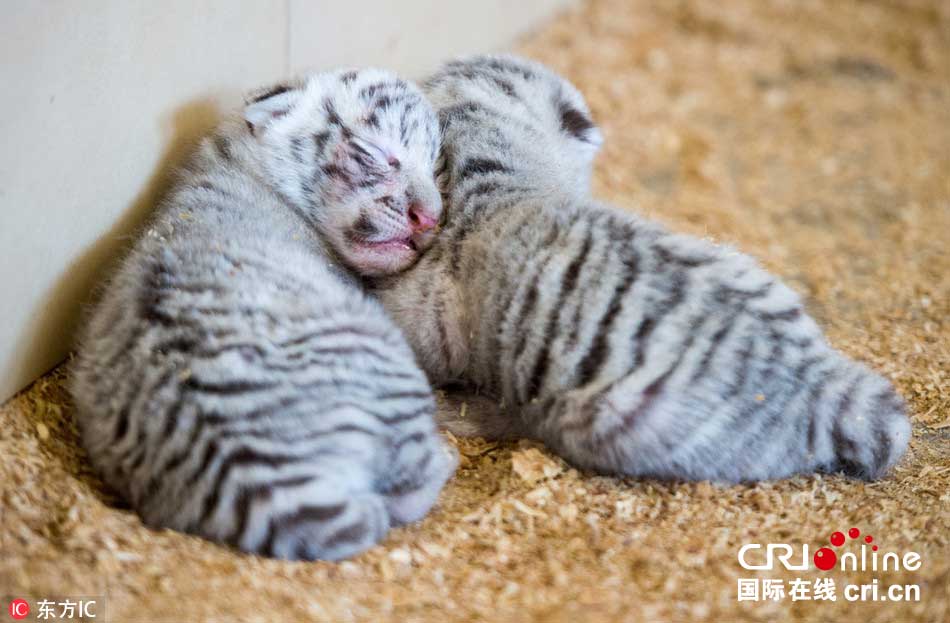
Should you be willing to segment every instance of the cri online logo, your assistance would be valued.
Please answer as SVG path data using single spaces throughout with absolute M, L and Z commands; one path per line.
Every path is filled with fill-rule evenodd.
M 841 570 L 864 570 L 883 571 L 904 569 L 915 572 L 921 565 L 920 555 L 915 552 L 906 552 L 902 557 L 894 552 L 887 552 L 880 556 L 872 535 L 865 535 L 861 544 L 860 555 L 849 551 L 840 556 Z M 771 570 L 776 559 L 788 570 L 808 570 L 809 549 L 807 544 L 802 544 L 800 563 L 796 563 L 793 559 L 795 552 L 792 546 L 784 543 L 770 543 L 765 546 L 765 561 L 761 564 L 753 564 L 749 562 L 747 556 L 750 551 L 764 548 L 762 544 L 746 544 L 739 550 L 738 559 L 741 566 L 748 570 Z M 828 547 L 822 547 L 813 554 L 812 561 L 817 570 L 827 571 L 833 569 L 839 561 L 839 557 L 835 550 Z M 842 547 L 846 541 L 845 534 L 836 530 L 829 537 L 830 544 L 835 547 Z M 860 540 L 861 531 L 853 526 L 847 533 L 851 540 Z M 867 550 L 869 545 L 871 550 L 870 556 Z
M 10 616 L 15 619 L 22 619 L 29 615 L 30 609 L 28 602 L 22 599 L 16 599 L 11 602 L 10 603 L 8 608 Z

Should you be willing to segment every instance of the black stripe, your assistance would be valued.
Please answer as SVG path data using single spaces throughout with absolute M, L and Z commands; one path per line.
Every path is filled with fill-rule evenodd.
M 427 405 L 414 411 L 406 412 L 397 412 L 386 416 L 364 409 L 368 413 L 377 419 L 387 424 L 396 424 L 408 421 L 424 416 L 431 415 L 433 409 L 431 405 Z
M 205 359 L 215 358 L 225 351 L 238 350 L 244 359 L 249 362 L 264 358 L 267 353 L 258 344 L 250 342 L 243 342 L 225 343 L 214 346 L 208 345 L 204 347 L 192 339 L 184 336 L 178 336 L 155 347 L 158 352 L 166 353 L 174 351 L 190 355 L 192 359 L 207 358 Z
M 389 81 L 381 81 L 363 87 L 359 92 L 359 97 L 366 99 L 374 97 L 380 92 L 390 90 L 400 91 L 402 87 L 401 83 Z
M 762 381 L 763 383 L 773 376 L 776 363 L 780 369 L 784 367 L 781 360 L 784 353 L 784 345 L 778 333 L 773 330 L 769 334 L 769 340 L 772 345 L 771 351 L 769 353 L 766 360 L 767 366 L 762 375 Z
M 409 128 L 408 122 L 410 113 L 412 109 L 409 105 L 405 105 L 400 116 L 400 140 L 403 145 L 408 148 Z
M 215 439 L 220 440 L 254 437 L 277 439 L 288 442 L 288 448 L 302 441 L 309 441 L 338 433 L 358 433 L 368 435 L 377 435 L 380 431 L 349 423 L 310 431 L 309 426 L 319 424 L 331 417 L 334 409 L 314 408 L 311 401 L 300 398 L 284 399 L 292 405 L 304 403 L 296 415 L 303 419 L 303 424 L 288 431 L 274 428 L 268 420 L 263 428 L 250 428 L 243 426 L 234 426 L 214 431 Z M 246 416 L 238 416 L 231 418 L 222 417 L 217 423 L 243 425 L 257 421 L 261 416 L 275 414 L 282 415 L 277 410 L 279 405 L 262 408 L 251 412 Z
M 291 139 L 291 152 L 296 162 L 302 164 L 304 161 L 304 140 L 299 136 L 293 136 Z
M 399 450 L 401 448 L 405 445 L 411 443 L 420 443 L 424 441 L 427 435 L 421 432 L 417 432 L 402 438 L 395 442 L 394 447 L 395 450 Z
M 351 176 L 343 169 L 337 165 L 332 163 L 326 163 L 319 168 L 327 177 L 339 180 L 348 186 L 352 186 L 353 182 Z
M 130 465 L 128 473 L 133 474 L 140 468 L 146 457 L 151 452 L 156 454 L 164 439 L 157 440 L 159 445 L 152 443 L 148 443 L 146 439 L 146 427 L 144 422 L 138 421 L 139 425 L 135 443 L 133 449 L 138 448 L 139 452 Z M 143 390 L 141 395 L 148 396 L 146 399 L 146 405 L 154 399 L 152 397 L 160 393 L 167 385 L 172 378 L 177 372 L 171 368 L 166 368 L 162 373 L 158 381 Z M 173 405 L 176 407 L 181 400 L 179 392 L 179 397 Z M 169 414 L 166 410 L 166 418 Z
M 514 290 L 504 272 L 498 271 L 499 277 L 493 294 L 495 299 L 499 298 L 508 292 L 506 305 L 496 307 L 493 320 L 494 331 L 486 331 L 482 332 L 485 337 L 485 351 L 482 355 L 484 361 L 496 357 L 500 357 L 502 350 L 502 334 L 503 320 L 507 317 Z M 501 383 L 501 366 L 493 365 L 489 367 L 489 377 L 487 384 L 491 390 L 499 388 Z
M 358 157 L 358 163 L 365 165 L 374 161 L 373 155 L 357 142 L 348 143 L 348 148 L 355 152 L 354 157 Z
M 366 347 L 367 346 L 353 346 L 349 347 L 325 348 L 319 348 L 313 347 L 309 354 L 317 356 L 348 357 L 355 355 L 363 355 L 375 358 L 379 361 L 386 363 L 397 363 L 384 354 Z
M 374 110 L 365 117 L 365 124 L 374 129 L 380 129 L 380 124 L 379 117 L 377 111 Z
M 538 277 L 541 272 L 540 268 L 534 276 L 529 280 L 528 290 L 523 304 L 520 309 L 516 322 L 512 325 L 512 329 L 519 335 L 516 345 L 512 352 L 510 364 L 510 369 L 513 371 L 517 369 L 517 362 L 521 355 L 526 345 L 527 337 L 532 328 L 525 326 L 525 322 L 532 312 L 536 304 L 538 295 Z M 515 374 L 510 374 L 508 380 L 512 383 L 516 383 Z M 521 394 L 523 392 L 518 391 L 513 393 Z
M 375 198 L 374 201 L 383 205 L 392 212 L 398 216 L 402 216 L 402 213 L 399 209 L 395 204 L 395 199 L 390 195 L 387 195 Z
M 532 368 L 532 372 L 528 386 L 528 401 L 533 400 L 538 394 L 543 386 L 550 362 L 549 358 L 550 348 L 558 317 L 565 302 L 575 289 L 579 274 L 592 245 L 592 228 L 588 225 L 585 238 L 580 250 L 567 267 L 562 276 L 557 300 L 550 310 L 544 334 L 545 338 L 543 346 L 540 350 Z
M 323 131 L 313 133 L 311 137 L 313 144 L 315 153 L 317 154 L 317 160 L 322 159 L 323 153 L 327 144 L 331 137 L 331 133 L 325 130 Z
M 201 460 L 197 469 L 191 473 L 186 482 L 187 487 L 193 487 L 202 477 L 206 475 L 211 463 L 218 454 L 220 450 L 220 446 L 217 439 L 213 439 L 204 445 L 204 447 Z M 188 456 L 187 452 L 195 448 L 186 448 L 182 460 Z
M 327 123 L 331 125 L 341 127 L 341 132 L 345 130 L 344 124 L 331 99 L 328 98 L 324 100 L 324 109 L 327 116 Z
M 250 100 L 249 104 L 257 103 L 292 90 L 292 86 L 285 84 L 279 84 L 264 92 L 256 96 Z
M 770 282 L 753 291 L 738 289 L 726 283 L 722 284 L 720 288 L 714 295 L 714 300 L 719 303 L 727 303 L 733 298 L 746 302 L 766 296 L 771 290 L 775 282 Z
M 117 443 L 123 440 L 129 429 L 129 416 L 130 404 L 124 404 L 120 409 L 116 417 L 116 422 L 113 433 L 113 444 Z
M 413 467 L 413 472 L 417 475 L 413 478 L 403 478 L 401 482 L 395 483 L 383 492 L 388 496 L 396 496 L 403 495 L 412 491 L 417 491 L 426 484 L 425 475 L 433 456 L 432 450 L 427 450 L 420 460 L 419 459 Z
M 216 135 L 214 138 L 212 143 L 218 156 L 226 162 L 230 162 L 233 158 L 233 153 L 232 153 L 230 140 L 226 137 L 221 135 Z
M 726 399 L 730 399 L 738 395 L 742 391 L 749 373 L 750 364 L 749 360 L 755 348 L 755 341 L 754 336 L 749 334 L 744 341 L 742 349 L 738 352 L 736 357 L 738 364 L 735 378 L 729 391 L 725 396 Z
M 338 530 L 333 533 L 324 541 L 323 545 L 325 549 L 330 549 L 338 546 L 342 543 L 353 543 L 364 539 L 368 530 L 367 522 L 365 518 L 359 522 Z
M 273 517 L 270 521 L 267 534 L 259 549 L 260 552 L 272 556 L 276 555 L 274 548 L 275 542 L 278 536 L 288 532 L 303 523 L 326 522 L 337 517 L 346 509 L 346 503 L 334 504 L 336 505 L 315 506 L 311 505 L 301 507 L 292 513 L 278 517 Z
M 433 178 L 438 181 L 451 169 L 451 160 L 448 156 L 442 155 L 443 156 L 438 158 L 433 174 Z
M 450 255 L 449 266 L 453 277 L 458 277 L 460 273 L 461 269 L 462 247 L 465 240 L 470 233 L 475 229 L 474 224 L 476 219 L 472 215 L 465 213 L 461 218 L 456 220 L 451 238 L 445 246 L 448 247 Z
M 235 529 L 225 541 L 235 547 L 239 547 L 241 538 L 245 533 L 250 516 L 251 509 L 254 504 L 270 500 L 273 496 L 274 490 L 286 489 L 300 486 L 314 480 L 313 476 L 305 475 L 253 485 L 243 486 L 238 494 L 235 506 L 235 511 L 238 518 L 238 523 Z
M 291 441 L 308 441 L 316 439 L 320 437 L 332 437 L 338 434 L 356 433 L 375 438 L 380 434 L 380 430 L 374 430 L 354 424 L 343 424 L 326 429 L 313 431 L 303 434 L 294 434 Z M 238 431 L 239 434 L 244 431 Z
M 141 466 L 150 449 L 149 445 L 145 443 L 144 432 L 140 429 L 135 443 L 121 459 L 123 463 L 127 462 L 131 457 L 131 463 L 127 468 L 123 465 L 124 472 L 127 474 L 129 479 L 134 478 L 135 473 Z
M 684 267 L 691 268 L 697 268 L 714 262 L 718 259 L 714 256 L 706 257 L 692 258 L 675 255 L 671 250 L 661 246 L 657 246 L 656 250 L 660 260 L 666 263 L 670 263 L 677 264 Z
M 588 263 L 588 278 L 584 285 L 584 290 L 589 293 L 596 293 L 600 291 L 605 275 L 611 273 L 607 268 L 612 250 L 609 244 L 605 244 L 601 255 L 596 262 Z M 584 297 L 579 297 L 571 320 L 568 324 L 570 330 L 565 347 L 565 351 L 572 351 L 577 345 L 580 335 L 580 330 L 583 325 L 583 313 L 587 308 L 583 305 Z
M 408 372 L 393 370 L 384 370 L 377 368 L 365 368 L 365 373 L 375 378 L 388 378 L 421 381 L 425 378 L 422 373 Z M 418 370 L 413 365 L 412 369 Z
M 539 285 L 547 272 L 546 268 L 555 254 L 553 250 L 545 255 L 539 264 L 538 268 L 529 279 L 529 289 L 517 320 L 514 326 L 515 330 L 519 332 L 519 337 L 511 361 L 512 369 L 516 369 L 518 360 L 524 354 L 527 338 L 533 331 L 534 322 L 531 326 L 526 326 L 526 322 L 533 312 L 536 306 L 539 293 Z M 560 233 L 556 222 L 551 228 L 545 240 L 541 243 L 540 248 L 550 248 Z M 526 379 L 526 384 L 519 388 L 518 394 L 521 400 L 525 401 L 532 388 L 527 384 L 530 380 Z M 518 379 L 512 378 L 513 381 Z
M 599 371 L 608 355 L 608 340 L 612 334 L 612 326 L 615 318 L 622 309 L 624 299 L 633 286 L 638 274 L 638 257 L 622 256 L 621 258 L 623 272 L 620 280 L 615 288 L 612 298 L 598 324 L 592 345 L 579 365 L 578 372 L 579 376 L 578 385 L 585 386 L 592 380 Z M 632 253 L 634 248 L 630 246 L 626 248 Z
M 131 399 L 124 402 L 117 415 L 117 420 L 114 431 L 113 446 L 120 446 L 130 430 L 131 411 L 140 400 L 144 400 L 147 406 L 153 396 L 166 386 L 176 372 L 170 367 L 166 367 L 156 381 L 148 386 L 142 387 L 145 379 L 139 379 L 139 389 Z M 144 445 L 145 422 L 141 418 L 137 418 L 136 422 L 138 425 L 137 442 L 130 450 L 134 450 L 136 446 L 140 447 Z
M 697 332 L 692 332 L 686 340 L 679 348 L 679 354 L 670 367 L 662 374 L 653 381 L 643 390 L 641 401 L 633 411 L 624 415 L 618 425 L 603 433 L 603 438 L 609 439 L 621 430 L 628 430 L 639 419 L 648 412 L 650 408 L 662 394 L 669 379 L 673 376 L 680 366 L 695 339 Z M 589 417 L 587 424 L 593 424 L 593 417 Z
M 235 421 L 248 421 L 272 414 L 280 410 L 293 406 L 302 401 L 299 396 L 283 397 L 275 404 L 270 404 L 242 413 L 238 412 L 231 414 L 224 414 L 213 411 L 209 411 L 201 413 L 200 418 L 201 422 L 216 426 L 226 424 Z
M 440 128 L 443 135 L 447 132 L 451 123 L 473 117 L 486 110 L 481 104 L 471 101 L 459 103 L 439 110 L 438 113 Z
M 459 184 L 467 178 L 474 175 L 485 175 L 490 173 L 499 172 L 509 173 L 513 171 L 496 159 L 472 157 L 466 160 L 457 173 L 456 183 Z
M 517 98 L 517 93 L 513 84 L 513 83 L 506 79 L 496 76 L 490 76 L 490 78 L 498 88 L 508 96 L 513 98 Z
M 199 379 L 193 375 L 184 381 L 182 385 L 185 388 L 206 393 L 210 393 L 222 395 L 230 395 L 241 394 L 263 390 L 272 389 L 279 386 L 279 383 L 275 382 L 252 381 L 244 379 L 235 379 L 220 381 L 208 381 Z
M 328 328 L 318 330 L 277 343 L 282 348 L 305 345 L 316 339 L 340 335 L 352 335 L 361 338 L 368 338 L 386 340 L 388 334 L 368 331 L 369 327 L 354 325 L 335 325 Z
M 183 464 L 185 460 L 191 456 L 197 446 L 198 441 L 205 428 L 205 424 L 198 418 L 193 424 L 189 437 L 184 444 L 180 445 L 181 450 L 175 454 L 159 468 L 154 470 L 146 489 L 152 491 L 157 490 L 161 479 L 165 479 L 168 474 L 176 470 Z M 204 447 L 204 452 L 201 464 L 204 465 L 209 461 L 213 452 L 216 452 L 216 448 L 209 448 L 207 443 Z M 202 474 L 200 468 L 192 477 Z
M 832 412 L 832 417 L 839 419 L 846 417 L 851 407 L 854 393 L 857 389 L 862 379 L 859 373 L 854 380 L 849 385 L 842 394 L 836 407 Z
M 351 408 L 367 414 L 386 424 L 394 424 L 408 421 L 431 413 L 432 409 L 431 404 L 415 410 L 407 412 L 397 412 L 386 415 L 383 415 L 370 409 L 367 405 L 345 400 L 333 402 L 323 408 L 325 412 L 329 412 L 343 408 Z
M 529 81 L 535 79 L 537 76 L 532 70 L 512 60 L 487 57 L 480 57 L 470 60 L 457 62 L 456 67 L 459 68 L 469 67 L 476 68 L 483 72 L 486 68 L 506 73 L 511 73 Z
M 784 385 L 780 390 L 772 392 L 771 396 L 785 397 L 780 403 L 770 400 L 769 407 L 772 411 L 769 421 L 769 426 L 756 442 L 760 443 L 773 441 L 768 433 L 777 419 L 792 423 L 793 431 L 785 438 L 786 454 L 778 460 L 772 460 L 772 464 L 780 466 L 795 465 L 803 465 L 802 469 L 810 469 L 815 463 L 809 455 L 813 455 L 816 432 L 815 414 L 797 411 L 795 404 L 801 394 L 811 390 L 809 384 L 802 381 L 806 369 L 813 364 L 813 360 L 802 361 L 789 378 L 791 385 Z M 771 458 L 780 448 L 766 446 L 761 452 L 768 452 Z M 762 453 L 754 448 L 750 456 L 757 456 Z M 807 448 L 803 453 L 802 447 Z
M 737 316 L 732 316 L 723 323 L 723 324 L 710 339 L 709 344 L 691 379 L 690 383 L 695 383 L 706 377 L 707 372 L 718 351 L 720 346 L 724 343 L 727 336 L 737 325 Z
M 891 453 L 891 448 L 892 442 L 888 433 L 881 429 L 875 429 L 874 434 L 876 439 L 876 443 L 873 448 L 874 471 L 869 475 L 873 477 L 886 467 Z
M 165 420 L 160 437 L 158 441 L 159 444 L 158 451 L 164 446 L 177 428 L 179 421 L 179 415 L 184 405 L 184 398 L 180 392 L 178 392 L 175 400 L 171 406 L 165 410 L 164 416 Z
M 177 292 L 201 295 L 209 293 L 220 295 L 226 293 L 224 288 L 220 283 L 194 282 L 189 282 L 177 281 L 173 283 L 170 281 L 163 286 Z M 194 279 L 194 276 L 189 276 L 188 279 Z
M 452 226 L 473 229 L 476 224 L 482 224 L 475 218 L 488 215 L 488 219 L 497 214 L 501 214 L 522 202 L 523 198 L 530 195 L 532 191 L 523 187 L 506 184 L 500 184 L 491 190 L 490 196 L 477 194 L 471 191 L 480 190 L 480 186 L 486 185 L 493 182 L 479 182 L 471 187 L 470 191 L 464 189 L 466 185 L 461 184 L 454 189 L 455 195 L 450 202 L 456 210 L 460 210 L 464 213 L 468 220 L 457 222 Z
M 463 192 L 463 194 L 454 202 L 464 208 L 472 198 L 481 198 L 485 195 L 499 190 L 501 186 L 497 181 L 490 180 L 478 182 Z
M 496 314 L 492 326 L 496 327 L 492 342 L 492 350 L 489 356 L 500 360 L 503 352 L 503 343 L 505 339 L 504 327 L 508 320 L 510 314 L 515 311 L 513 304 L 516 296 L 520 290 L 518 286 L 510 287 L 505 276 L 505 271 L 497 271 L 500 276 L 499 285 L 504 285 L 504 290 L 499 286 L 498 291 L 503 293 L 504 299 L 501 305 L 495 306 Z M 535 225 L 530 213 L 526 212 L 524 216 L 514 229 L 510 231 L 509 238 L 518 238 L 523 230 Z M 492 388 L 500 388 L 501 380 L 500 365 L 492 366 Z M 516 322 L 515 329 L 520 325 Z
M 393 101 L 388 95 L 382 95 L 376 99 L 373 105 L 376 109 L 382 110 L 384 111 L 392 105 Z M 375 109 L 374 112 L 375 115 Z
M 800 307 L 796 307 L 792 308 L 773 312 L 757 312 L 755 315 L 760 319 L 766 321 L 774 321 L 778 320 L 783 321 L 793 321 L 798 319 L 802 315 L 802 311 Z
M 434 320 L 438 334 L 441 360 L 445 363 L 447 369 L 451 362 L 451 351 L 449 345 L 449 341 L 445 324 L 445 313 L 446 305 L 439 293 L 435 293 L 433 304 L 433 313 L 430 317 Z M 433 292 L 427 291 L 427 299 L 429 294 Z
M 308 457 L 285 454 L 267 454 L 246 446 L 241 446 L 227 454 L 221 461 L 215 478 L 210 490 L 210 494 L 204 496 L 199 521 L 203 525 L 211 516 L 218 505 L 225 481 L 235 468 L 252 465 L 266 465 L 275 469 L 293 463 L 308 459 Z

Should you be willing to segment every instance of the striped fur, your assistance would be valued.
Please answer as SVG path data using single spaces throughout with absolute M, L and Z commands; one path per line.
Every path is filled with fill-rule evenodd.
M 438 217 L 441 207 L 432 176 L 438 133 L 435 115 L 417 90 L 384 71 L 324 73 L 258 94 L 248 102 L 243 120 L 230 121 L 204 143 L 178 185 L 107 286 L 84 331 L 71 379 L 83 440 L 94 465 L 150 525 L 186 531 L 251 552 L 291 559 L 337 559 L 358 553 L 382 539 L 390 527 L 425 516 L 456 463 L 434 426 L 432 390 L 404 339 L 379 306 L 359 288 L 352 273 L 377 274 L 402 269 L 431 238 L 431 232 L 414 232 L 409 221 L 412 206 Z
M 832 350 L 793 292 L 746 255 L 707 241 L 670 233 L 652 222 L 588 199 L 591 162 L 601 138 L 580 95 L 571 85 L 540 65 L 511 57 L 476 57 L 449 64 L 426 83 L 427 93 L 439 112 L 443 133 L 443 157 L 438 169 L 448 221 L 439 240 L 415 268 L 380 283 L 378 295 L 407 336 L 432 382 L 466 381 L 502 402 L 502 425 L 487 418 L 480 433 L 535 436 L 579 466 L 610 473 L 730 481 L 778 478 L 801 472 L 843 472 L 861 478 L 878 478 L 903 455 L 911 432 L 902 400 L 886 380 Z

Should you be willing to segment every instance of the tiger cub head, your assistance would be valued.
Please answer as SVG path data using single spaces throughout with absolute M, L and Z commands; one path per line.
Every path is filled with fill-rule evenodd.
M 460 162 L 486 151 L 486 146 L 491 145 L 493 157 L 517 178 L 541 186 L 556 185 L 561 193 L 566 191 L 584 196 L 589 192 L 593 161 L 603 141 L 601 130 L 593 123 L 590 110 L 583 96 L 573 84 L 539 63 L 511 55 L 479 55 L 454 61 L 445 65 L 424 83 L 423 88 L 438 113 L 441 126 L 444 158 Z M 439 187 L 452 187 L 453 181 L 440 174 Z M 451 172 L 452 168 L 441 163 L 437 170 Z
M 244 110 L 244 119 L 266 180 L 321 233 L 341 260 L 357 273 L 369 276 L 392 274 L 408 267 L 432 242 L 442 214 L 441 200 L 433 179 L 433 169 L 439 146 L 439 129 L 436 114 L 418 88 L 387 71 L 368 69 L 317 73 L 300 80 L 259 91 L 248 98 Z

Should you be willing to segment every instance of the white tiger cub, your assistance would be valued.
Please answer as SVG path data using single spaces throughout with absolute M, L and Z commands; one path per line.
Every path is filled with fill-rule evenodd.
M 748 256 L 703 240 L 669 233 L 656 224 L 589 199 L 590 164 L 602 140 L 580 93 L 568 82 L 537 63 L 507 56 L 480 56 L 447 64 L 424 85 L 439 114 L 443 134 L 442 161 L 437 171 L 445 205 L 445 226 L 434 246 L 413 269 L 379 283 L 378 295 L 410 341 L 430 379 L 437 384 L 461 380 L 502 401 L 508 414 L 465 425 L 485 433 L 535 436 L 577 465 L 609 473 L 729 481 L 777 478 L 800 472 L 841 471 L 860 478 L 878 478 L 903 455 L 911 432 L 902 401 L 888 381 L 832 350 L 793 292 Z
M 82 335 L 71 383 L 84 444 L 94 465 L 151 526 L 175 528 L 251 552 L 291 559 L 339 559 L 360 552 L 382 539 L 390 527 L 424 517 L 455 468 L 456 458 L 435 429 L 433 394 L 403 337 L 376 302 L 363 293 L 351 273 L 382 276 L 408 267 L 431 242 L 442 207 L 432 176 L 439 140 L 436 116 L 417 88 L 382 70 L 327 72 L 259 93 L 248 102 L 242 119 L 228 121 L 203 145 L 105 290 Z

